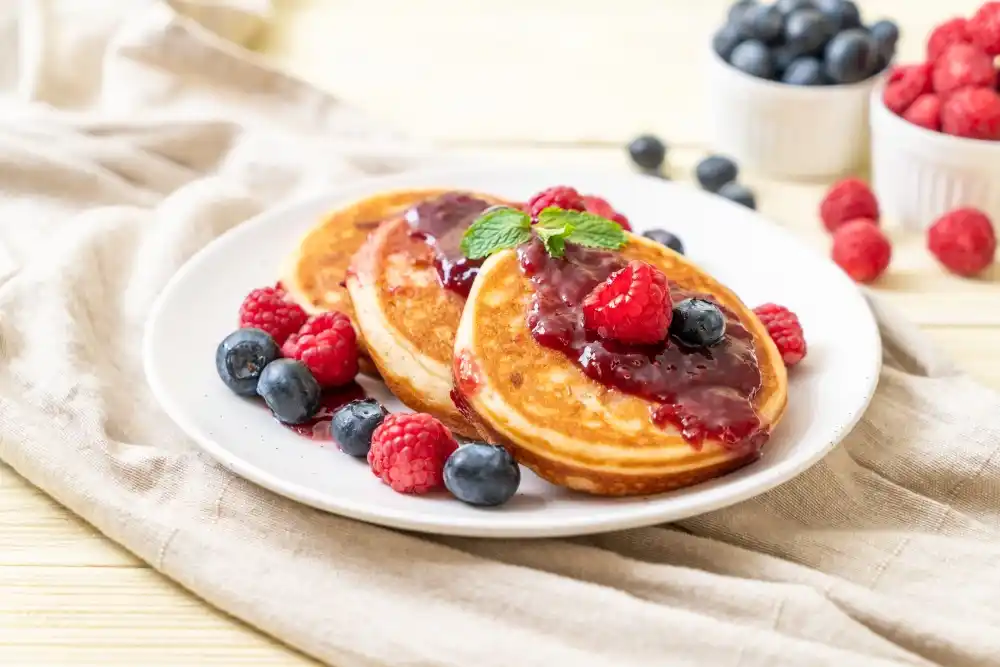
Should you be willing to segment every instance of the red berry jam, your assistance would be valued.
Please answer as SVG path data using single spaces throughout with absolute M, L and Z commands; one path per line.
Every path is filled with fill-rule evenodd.
M 288 428 L 302 436 L 315 440 L 332 441 L 331 426 L 333 415 L 342 407 L 352 401 L 367 398 L 367 394 L 359 384 L 353 382 L 347 385 L 333 389 L 325 390 L 322 396 L 319 410 L 311 419 L 300 424 L 285 424 Z
M 734 449 L 762 446 L 768 437 L 751 402 L 761 385 L 761 377 L 754 350 L 752 336 L 731 311 L 720 306 L 727 319 L 725 339 L 709 348 L 686 348 L 671 338 L 653 345 L 636 345 L 601 339 L 584 328 L 582 302 L 594 288 L 627 263 L 620 254 L 567 245 L 565 258 L 552 258 L 544 250 L 540 242 L 535 240 L 517 249 L 522 271 L 529 277 L 534 291 L 528 313 L 528 325 L 537 343 L 565 353 L 589 377 L 603 384 L 657 403 L 651 417 L 656 425 L 675 425 L 686 441 L 696 447 L 708 436 Z M 719 304 L 710 296 L 684 290 L 674 283 L 669 283 L 672 303 L 691 297 L 707 299 Z
M 405 217 L 415 235 L 425 240 L 434 250 L 436 259 L 435 263 L 442 286 L 466 298 L 483 261 L 465 258 L 459 247 L 466 229 L 491 205 L 483 200 L 455 191 L 421 203 L 406 212 Z

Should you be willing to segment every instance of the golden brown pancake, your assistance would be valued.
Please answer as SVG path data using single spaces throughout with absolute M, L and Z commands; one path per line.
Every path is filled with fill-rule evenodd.
M 598 495 L 617 496 L 657 493 L 702 482 L 744 466 L 758 458 L 762 442 L 784 413 L 787 397 L 787 376 L 780 354 L 757 317 L 731 291 L 678 254 L 648 239 L 629 234 L 623 258 L 642 260 L 656 266 L 681 289 L 711 296 L 745 327 L 742 352 L 755 355 L 760 374 L 760 388 L 749 401 L 761 423 L 757 440 L 732 444 L 710 437 L 692 446 L 671 423 L 656 425 L 650 415 L 660 404 L 593 380 L 563 352 L 538 344 L 529 330 L 526 315 L 534 289 L 522 271 L 515 251 L 505 250 L 489 258 L 480 270 L 460 322 L 455 345 L 454 374 L 469 419 L 476 422 L 483 438 L 509 447 L 517 460 L 551 483 Z

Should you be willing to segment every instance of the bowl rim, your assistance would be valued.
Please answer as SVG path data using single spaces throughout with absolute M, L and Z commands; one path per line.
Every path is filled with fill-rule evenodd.
M 886 86 L 886 81 L 881 81 L 871 92 L 869 122 L 873 140 L 881 123 L 876 122 L 877 117 L 885 119 L 885 123 L 893 126 L 897 131 L 907 133 L 915 140 L 919 140 L 929 144 L 934 144 L 944 149 L 951 149 L 960 148 L 964 151 L 971 151 L 983 153 L 1000 153 L 1000 141 L 993 141 L 963 137 L 947 134 L 941 131 L 930 130 L 910 122 L 888 109 L 883 100 L 883 92 Z
M 822 86 L 801 86 L 752 76 L 740 70 L 729 63 L 709 44 L 708 52 L 710 60 L 716 68 L 724 71 L 748 84 L 762 89 L 806 97 L 823 97 L 841 93 L 856 93 L 860 91 L 866 91 L 871 87 L 880 83 L 886 73 L 892 66 L 892 62 L 882 70 L 861 81 L 850 84 L 837 84 Z

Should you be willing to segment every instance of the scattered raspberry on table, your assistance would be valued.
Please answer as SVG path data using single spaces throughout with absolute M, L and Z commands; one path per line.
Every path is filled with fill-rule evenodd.
M 284 291 L 273 287 L 264 287 L 253 290 L 244 298 L 239 311 L 239 328 L 252 327 L 261 329 L 269 333 L 278 345 L 282 344 L 306 322 L 308 316 L 301 307 L 290 301 Z
M 950 271 L 960 276 L 973 276 L 981 272 L 993 263 L 996 247 L 995 231 L 989 218 L 981 211 L 971 208 L 963 208 L 948 213 L 939 218 L 928 230 L 927 245 L 931 253 Z
M 327 388 L 341 386 L 351 382 L 358 373 L 358 349 L 356 333 L 348 316 L 337 311 L 320 314 L 312 317 L 295 333 L 289 336 L 281 348 L 283 356 L 301 361 L 311 372 L 321 387 Z
M 754 312 L 765 326 L 769 335 L 775 343 L 786 366 L 790 367 L 796 365 L 806 356 L 807 348 L 802 327 L 796 315 L 786 307 L 771 303 L 767 303 L 755 308 Z
M 397 413 L 388 415 L 374 431 L 367 459 L 373 473 L 394 490 L 400 493 L 421 494 L 443 487 L 443 469 L 448 458 L 458 447 L 458 443 L 445 426 L 430 414 Z
M 839 227 L 833 234 L 832 258 L 855 282 L 870 283 L 877 279 L 887 268 L 891 259 L 891 245 L 880 229 L 869 221 L 856 220 Z
M 841 226 L 855 220 L 864 219 L 877 223 L 880 215 L 878 203 L 874 194 L 865 182 L 856 178 L 847 178 L 834 184 L 826 194 L 820 205 L 820 216 L 827 230 L 833 232 Z
M 584 300 L 583 309 L 585 326 L 603 338 L 608 338 L 628 343 L 649 344 L 660 342 L 666 338 L 672 317 L 672 307 L 666 276 L 657 268 L 647 263 L 633 260 L 624 268 L 614 273 L 603 283 L 597 286 Z

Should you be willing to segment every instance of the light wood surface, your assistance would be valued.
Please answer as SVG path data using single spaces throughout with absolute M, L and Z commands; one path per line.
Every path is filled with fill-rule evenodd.
M 412 134 L 438 141 L 458 151 L 500 161 L 629 168 L 620 143 L 643 130 L 655 131 L 672 143 L 671 174 L 681 181 L 704 151 L 700 66 L 710 32 L 726 9 L 723 0 L 623 0 L 613 3 L 582 0 L 333 0 L 312 2 L 279 0 L 276 26 L 259 45 L 274 61 Z M 209 607 L 168 582 L 0 465 L 0 665 L 304 665 L 312 662 Z M 1000 270 L 981 280 L 962 280 L 943 273 L 924 250 L 922 237 L 897 235 L 892 269 L 878 288 L 974 377 L 1000 388 L 1000 355 L 989 352 L 1000 336 Z M 751 174 L 744 180 L 757 189 L 761 211 L 824 248 L 829 240 L 820 232 L 815 212 L 824 185 L 767 181 Z M 919 53 L 928 28 L 949 15 L 970 14 L 979 3 L 972 0 L 873 0 L 861 3 L 868 17 L 892 16 L 903 26 L 903 58 Z

